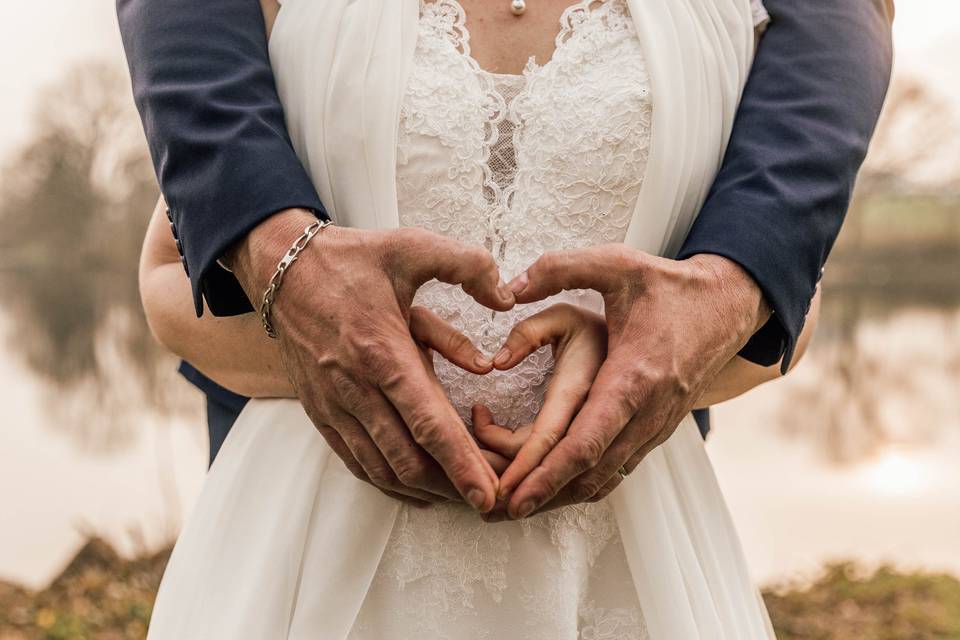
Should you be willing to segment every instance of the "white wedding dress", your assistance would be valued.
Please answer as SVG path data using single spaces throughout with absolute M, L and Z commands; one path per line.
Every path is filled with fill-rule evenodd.
M 444 504 L 420 510 L 391 500 L 353 478 L 329 449 L 295 401 L 252 401 L 236 423 L 213 466 L 198 505 L 178 541 L 159 594 L 150 634 L 151 639 L 220 638 L 476 639 L 613 640 L 759 639 L 773 636 L 695 426 L 688 416 L 668 443 L 649 456 L 609 499 L 567 507 L 518 522 L 486 524 L 464 504 Z M 472 58 L 464 11 L 456 0 L 422 0 L 419 7 L 415 45 L 399 103 L 394 162 L 397 214 L 401 226 L 417 226 L 490 249 L 508 280 L 546 251 L 625 241 L 650 159 L 654 98 L 644 52 L 627 0 L 580 1 L 564 12 L 553 57 L 541 64 L 531 59 L 521 76 L 486 73 Z M 487 403 L 499 423 L 515 427 L 530 422 L 540 408 L 554 362 L 546 347 L 510 371 L 476 377 L 437 357 L 437 375 L 466 423 L 473 403 Z M 602 311 L 602 299 L 593 291 L 569 292 L 500 314 L 481 307 L 458 288 L 433 281 L 419 290 L 415 303 L 429 307 L 471 337 L 483 352 L 494 353 L 516 321 L 561 300 Z M 310 81 L 285 77 L 282 64 L 297 47 L 283 51 L 277 30 L 270 45 L 285 105 L 294 84 Z M 297 109 L 288 104 L 288 117 L 300 157 L 314 174 L 322 172 L 308 144 L 298 142 Z M 288 10 L 310 11 L 309 0 L 286 0 L 277 27 Z M 334 192 L 328 195 L 340 223 L 345 202 Z M 754 3 L 756 21 L 763 20 L 762 5 Z

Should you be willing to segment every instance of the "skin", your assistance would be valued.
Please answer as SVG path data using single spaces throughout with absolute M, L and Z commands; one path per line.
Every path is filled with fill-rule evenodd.
M 318 234 L 287 276 L 272 311 L 281 367 L 310 419 L 353 474 L 391 495 L 426 502 L 463 498 L 483 514 L 493 511 L 498 496 L 508 503 L 508 515 L 516 519 L 541 509 L 603 497 L 619 482 L 617 467 L 632 469 L 649 450 L 666 439 L 752 333 L 765 322 L 770 313 L 755 282 L 738 265 L 720 256 L 702 255 L 680 262 L 655 258 L 622 246 L 545 255 L 508 287 L 501 283 L 495 262 L 487 251 L 418 229 L 360 230 L 333 226 Z M 506 487 L 448 401 L 411 332 L 411 301 L 418 286 L 433 278 L 461 286 L 481 304 L 502 311 L 566 288 L 595 288 L 606 300 L 607 353 L 581 407 L 571 404 L 551 412 L 543 433 L 563 433 L 546 455 L 540 440 L 506 470 Z M 484 69 L 516 74 L 533 54 L 542 64 L 552 55 L 559 16 L 571 0 L 542 0 L 520 20 L 512 16 L 504 3 L 462 0 L 471 33 L 471 52 Z M 269 217 L 222 257 L 256 307 L 280 258 L 314 218 L 312 213 L 292 208 Z M 277 12 L 276 2 L 262 0 L 268 33 Z M 244 370 L 251 387 L 265 374 Z M 251 350 L 263 357 L 268 348 L 255 341 Z M 170 334 L 155 321 L 157 336 Z
M 516 324 L 495 359 L 485 358 L 466 337 L 425 309 L 412 306 L 408 326 L 428 374 L 433 377 L 431 349 L 461 367 L 478 374 L 509 369 L 543 346 L 550 345 L 556 364 L 543 407 L 535 422 L 514 431 L 497 425 L 494 417 L 484 405 L 474 406 L 472 423 L 483 456 L 500 479 L 501 486 L 522 479 L 523 471 L 543 458 L 558 442 L 571 417 L 582 404 L 607 356 L 607 326 L 605 317 L 568 304 L 557 304 Z M 142 249 L 140 269 L 140 290 L 148 322 L 159 342 L 223 386 L 248 397 L 298 397 L 284 367 L 279 343 L 266 336 L 255 313 L 221 319 L 209 313 L 198 319 L 190 310 L 191 291 L 164 214 L 164 203 L 160 201 L 153 213 Z M 781 376 L 779 365 L 761 367 L 736 356 L 727 363 L 695 405 L 699 408 L 715 405 Z M 814 329 L 819 312 L 819 292 L 814 300 L 792 364 L 801 360 Z M 485 518 L 494 521 L 506 518 L 505 504 L 501 501 Z M 387 494 L 421 505 L 429 502 L 386 489 Z M 362 468 L 354 467 L 355 475 L 361 476 Z

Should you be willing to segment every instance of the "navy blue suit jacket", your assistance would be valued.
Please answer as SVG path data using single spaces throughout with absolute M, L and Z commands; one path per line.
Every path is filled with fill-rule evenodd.
M 843 221 L 857 171 L 866 152 L 885 94 L 891 70 L 891 7 L 883 0 L 764 0 L 772 21 L 761 43 L 740 106 L 727 154 L 717 179 L 678 258 L 701 253 L 720 254 L 737 262 L 757 281 L 774 312 L 769 322 L 750 341 L 740 355 L 760 364 L 789 363 L 823 265 Z M 289 207 L 306 207 L 326 219 L 325 209 L 291 145 L 269 63 L 263 19 L 258 2 L 251 0 L 206 0 L 201 8 L 192 0 L 117 0 L 119 21 L 137 103 L 160 184 L 171 210 L 171 225 L 192 284 L 197 314 L 202 313 L 202 297 L 215 315 L 250 312 L 251 306 L 235 279 L 215 263 L 226 249 L 269 215 Z

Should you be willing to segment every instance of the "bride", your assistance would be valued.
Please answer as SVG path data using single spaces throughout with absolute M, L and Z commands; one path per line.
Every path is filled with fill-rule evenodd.
M 615 252 L 627 247 L 669 256 L 687 233 L 719 164 L 766 12 L 757 1 L 514 0 L 339 0 L 328 2 L 262 0 L 275 74 L 295 147 L 338 227 L 419 227 L 487 249 L 505 278 L 513 278 L 548 251 L 588 249 Z M 395 499 L 356 479 L 310 423 L 286 378 L 278 349 L 253 316 L 196 319 L 160 202 L 149 228 L 140 269 L 147 318 L 160 340 L 226 387 L 253 397 L 228 436 L 170 559 L 148 633 L 153 640 L 205 638 L 441 639 L 759 639 L 773 636 L 696 427 L 690 416 L 608 496 L 512 521 L 500 510 L 483 517 L 463 503 Z M 454 286 L 431 280 L 417 292 L 409 326 L 429 365 L 505 488 L 515 487 L 547 452 L 535 419 L 589 386 L 606 354 L 605 302 L 596 290 L 574 289 L 503 312 L 491 312 Z M 700 400 L 704 407 L 743 393 L 779 373 L 734 358 Z M 528 26 L 525 50 L 505 49 L 495 16 L 507 6 Z M 797 362 L 814 324 L 815 305 L 800 341 Z

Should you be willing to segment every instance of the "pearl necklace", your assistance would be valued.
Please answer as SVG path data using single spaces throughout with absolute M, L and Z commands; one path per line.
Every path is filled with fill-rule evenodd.
M 526 10 L 526 0 L 511 0 L 511 11 L 515 16 L 519 16 L 523 14 Z

